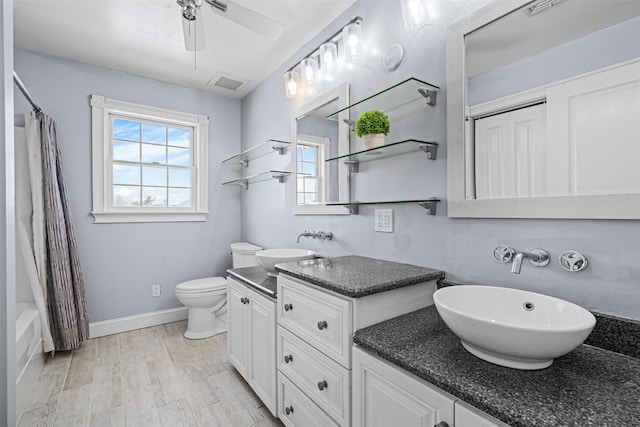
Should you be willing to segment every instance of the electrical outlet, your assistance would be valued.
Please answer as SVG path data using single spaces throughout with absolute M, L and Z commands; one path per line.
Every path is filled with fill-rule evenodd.
M 393 233 L 393 209 L 375 209 L 375 217 L 374 230 L 380 232 Z
M 159 297 L 161 294 L 161 285 L 159 284 L 155 284 L 153 285 L 152 286 L 152 297 Z

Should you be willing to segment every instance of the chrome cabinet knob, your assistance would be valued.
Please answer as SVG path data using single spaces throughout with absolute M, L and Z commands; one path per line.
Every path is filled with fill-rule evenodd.
M 328 325 L 326 321 L 319 321 L 317 324 L 318 329 L 321 330 L 326 329 Z
M 294 411 L 293 407 L 291 406 L 287 406 L 289 407 L 285 407 L 285 411 L 286 415 L 289 415 L 293 413 Z
M 443 421 L 441 422 L 437 423 L 439 424 L 434 425 L 434 427 L 449 427 L 449 424 L 447 422 Z
M 242 304 L 247 304 L 249 303 L 249 299 L 244 297 L 243 296 L 240 300 Z
M 293 308 L 292 304 L 285 304 L 284 306 L 284 310 L 287 311 L 291 311 Z
M 328 385 L 326 380 L 321 380 L 323 381 L 319 381 L 317 385 L 318 385 L 319 390 L 322 391 L 326 388 L 327 388 Z
M 293 361 L 293 356 L 291 355 L 285 355 L 284 358 L 285 363 L 289 363 L 289 362 Z

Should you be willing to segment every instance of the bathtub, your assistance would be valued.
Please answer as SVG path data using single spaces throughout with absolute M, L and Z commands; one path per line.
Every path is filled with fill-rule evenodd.
M 25 406 L 28 397 L 33 388 L 36 380 L 40 374 L 44 361 L 44 355 L 42 347 L 41 322 L 35 303 L 16 303 L 16 415 L 20 416 Z

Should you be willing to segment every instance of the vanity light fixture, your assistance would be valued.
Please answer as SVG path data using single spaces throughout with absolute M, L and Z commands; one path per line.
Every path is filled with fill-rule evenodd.
M 338 57 L 337 52 L 337 46 L 334 42 L 330 41 L 321 45 L 319 49 L 320 55 L 320 70 L 321 74 L 325 79 L 330 78 L 335 71 L 336 70 Z
M 293 98 L 303 92 L 300 88 L 300 82 L 304 87 L 304 91 L 309 92 L 317 89 L 321 77 L 328 80 L 332 78 L 338 67 L 339 58 L 348 63 L 359 63 L 363 61 L 364 57 L 361 23 L 363 19 L 357 16 L 343 27 L 324 41 L 321 45 L 310 52 L 298 63 L 285 72 L 285 93 L 288 98 Z M 299 68 L 300 77 L 295 70 Z
M 428 10 L 427 0 L 400 0 L 405 29 L 412 30 L 420 28 L 431 23 Z
M 354 64 L 362 62 L 364 58 L 363 40 L 362 33 L 362 28 L 359 22 L 354 22 L 344 27 L 342 31 L 342 36 L 345 54 L 344 58 L 346 62 Z
M 301 79 L 306 91 L 314 88 L 317 82 L 318 66 L 318 56 L 311 56 L 313 57 L 304 58 L 300 63 L 301 75 Z
M 290 70 L 285 73 L 285 92 L 287 98 L 295 98 L 298 92 L 298 76 L 296 70 Z

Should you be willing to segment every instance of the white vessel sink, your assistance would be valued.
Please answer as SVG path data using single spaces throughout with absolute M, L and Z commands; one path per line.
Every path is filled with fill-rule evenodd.
M 532 292 L 499 287 L 468 285 L 458 285 L 439 289 L 434 294 L 434 299 L 437 310 L 444 321 L 461 340 L 463 346 L 475 356 L 492 363 L 512 368 L 530 370 L 546 368 L 552 364 L 554 358 L 561 356 L 575 349 L 587 338 L 595 324 L 595 318 L 589 311 L 575 304 L 556 298 Z
M 268 272 L 269 276 L 275 277 L 278 274 L 274 268 L 276 264 L 310 259 L 315 257 L 315 252 L 310 250 L 300 249 L 269 249 L 256 252 L 256 255 L 261 266 Z

